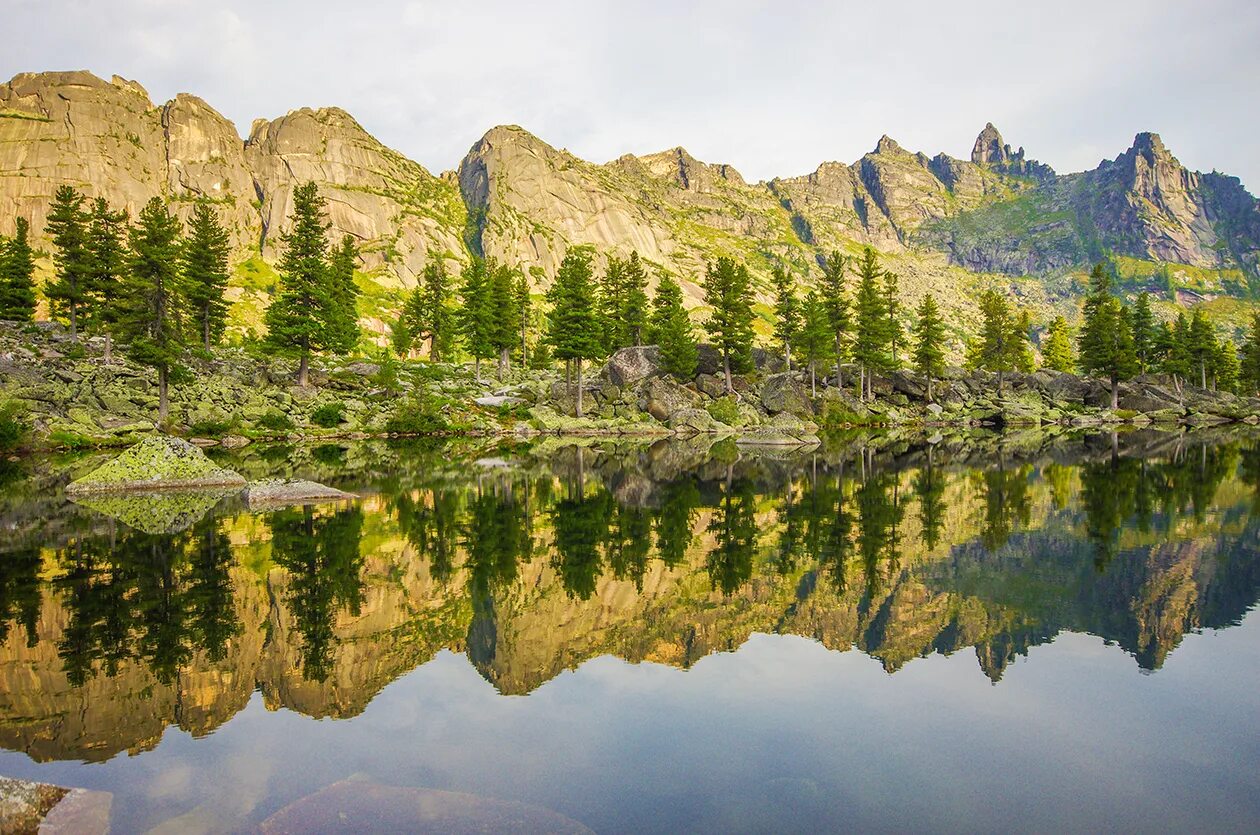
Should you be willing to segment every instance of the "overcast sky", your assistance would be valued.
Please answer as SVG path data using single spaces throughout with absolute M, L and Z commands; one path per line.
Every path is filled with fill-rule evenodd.
M 1185 165 L 1237 174 L 1254 192 L 1260 185 L 1260 161 L 1255 139 L 1260 127 L 1260 2 L 1218 0 L 1124 2 L 1063 0 L 1041 3 L 861 2 L 582 2 L 239 0 L 3 0 L 0 7 L 0 74 L 6 79 L 17 72 L 86 68 L 106 78 L 115 73 L 141 82 L 159 104 L 181 91 L 197 93 L 248 133 L 250 121 L 306 106 L 341 105 L 375 136 L 435 171 L 454 167 L 473 142 L 493 124 L 518 123 L 549 142 L 595 161 L 682 145 L 702 160 L 731 163 L 751 180 L 806 173 L 823 160 L 854 161 L 886 132 L 908 149 L 966 157 L 983 123 L 993 121 L 1008 142 L 1063 172 L 1089 168 L 1126 150 L 1137 131 L 1155 130 Z

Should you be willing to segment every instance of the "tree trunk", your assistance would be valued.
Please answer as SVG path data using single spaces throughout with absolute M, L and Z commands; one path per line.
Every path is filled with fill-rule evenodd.
M 928 402 L 934 402 L 933 385 L 933 379 L 930 373 L 927 377 L 927 398 Z
M 790 342 L 791 341 L 785 340 L 784 345 L 785 369 L 790 372 L 792 369 L 791 363 Z
M 729 395 L 733 393 L 733 383 L 730 365 L 729 353 L 724 352 L 723 359 L 723 365 L 725 381 L 726 393 Z
M 211 351 L 210 330 L 210 326 L 209 317 L 203 314 L 203 342 L 206 352 Z
M 164 425 L 167 420 L 169 411 L 168 390 L 168 370 L 164 367 L 159 367 L 158 372 L 159 396 L 159 424 Z
M 298 372 L 297 385 L 302 388 L 309 387 L 309 352 L 304 348 L 300 357 Z
M 71 339 L 74 343 L 78 341 L 77 330 L 77 323 L 76 306 L 72 301 L 69 305 L 69 314 Z
M 504 346 L 500 352 L 498 371 L 498 379 L 501 382 L 510 370 L 510 360 L 508 347 Z
M 435 333 L 430 336 L 430 347 L 429 358 L 431 362 L 436 362 L 440 361 L 437 336 Z
M 523 320 L 521 331 L 521 346 L 522 350 L 521 363 L 522 368 L 528 368 L 527 339 L 527 326 Z
M 104 333 L 105 343 L 103 357 L 103 364 L 109 366 L 112 362 L 112 339 L 110 333 L 108 332 Z
M 859 368 L 859 374 L 858 378 L 859 388 L 859 402 L 865 402 L 866 396 L 866 370 L 864 366 Z
M 1110 377 L 1111 391 L 1111 408 L 1114 412 L 1118 407 L 1118 385 L 1119 381 L 1118 374 L 1113 371 Z
M 810 371 L 811 391 L 811 396 L 817 398 L 815 362 L 811 361 L 809 364 Z
M 576 393 L 576 417 L 580 418 L 583 417 L 583 392 L 582 369 L 582 360 L 580 357 L 575 359 L 576 367 L 577 390 Z
M 474 362 L 475 382 L 480 385 L 482 381 L 480 375 L 480 359 L 479 355 L 474 357 Z
M 997 370 L 997 395 L 999 399 L 1002 397 L 1003 392 L 1004 372 L 1001 370 Z
M 843 380 L 841 368 L 842 363 L 841 352 L 841 338 L 838 331 L 835 336 L 836 358 L 836 374 L 837 380 L 836 384 L 837 388 L 843 388 Z
M 1206 368 L 1205 363 L 1201 361 L 1200 363 L 1201 379 L 1201 388 L 1207 389 L 1206 374 Z

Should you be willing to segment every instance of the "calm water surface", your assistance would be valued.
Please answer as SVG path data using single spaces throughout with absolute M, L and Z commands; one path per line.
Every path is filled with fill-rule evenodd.
M 1245 434 L 950 438 L 946 440 L 844 437 L 815 452 L 757 451 L 727 443 L 450 448 L 381 445 L 249 448 L 224 460 L 248 475 L 309 475 L 360 494 L 350 503 L 252 513 L 232 497 L 194 496 L 69 503 L 60 487 L 97 461 L 47 461 L 0 478 L 0 774 L 111 791 L 114 831 L 254 831 L 281 810 L 338 781 L 436 789 L 543 807 L 599 832 L 894 830 L 1254 830 L 1260 821 L 1260 567 L 1260 438 Z

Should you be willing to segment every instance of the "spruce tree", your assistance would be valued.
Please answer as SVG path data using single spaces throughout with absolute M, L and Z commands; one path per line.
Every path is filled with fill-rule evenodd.
M 168 383 L 172 372 L 178 369 L 186 345 L 185 312 L 187 301 L 182 292 L 179 261 L 181 224 L 167 209 L 160 198 L 154 197 L 143 208 L 130 235 L 129 270 L 121 288 L 117 321 L 121 335 L 129 343 L 132 360 L 157 370 L 159 390 L 159 421 L 164 423 L 168 415 Z
M 204 350 L 208 351 L 221 341 L 226 325 L 227 314 L 229 306 L 225 296 L 228 281 L 229 237 L 213 208 L 205 202 L 198 202 L 188 222 L 188 233 L 182 249 L 181 258 L 184 282 L 193 320 Z
M 30 322 L 34 315 L 36 304 L 34 281 L 34 256 L 29 241 L 29 222 L 20 216 L 17 220 L 14 237 L 0 244 L 0 319 L 22 322 Z
M 646 292 L 647 282 L 647 273 L 637 251 L 632 251 L 625 267 L 623 287 L 623 305 L 620 315 L 620 319 L 626 345 L 643 345 L 648 314 L 648 300 Z
M 1130 321 L 1133 339 L 1133 346 L 1139 372 L 1144 373 L 1154 366 L 1155 353 L 1156 325 L 1150 305 L 1150 293 L 1142 292 L 1135 301 L 1130 313 Z
M 1050 323 L 1042 350 L 1044 367 L 1061 372 L 1071 372 L 1075 367 L 1075 360 L 1067 322 L 1062 316 L 1057 316 Z
M 884 271 L 884 325 L 888 347 L 889 361 L 889 369 L 895 369 L 900 367 L 900 354 L 901 344 L 904 336 L 902 327 L 899 320 L 899 280 L 896 273 L 889 271 Z
M 510 352 L 520 338 L 521 315 L 517 294 L 517 280 L 519 272 L 504 265 L 495 265 L 490 272 L 489 292 L 490 324 L 490 340 L 499 355 L 498 377 L 501 382 L 510 369 Z
M 944 324 L 934 297 L 929 294 L 924 296 L 917 312 L 917 321 L 914 328 L 914 369 L 927 378 L 927 400 L 934 400 L 933 382 L 945 372 L 944 340 L 945 336 Z
M 1032 373 L 1036 366 L 1032 335 L 1033 326 L 1030 313 L 1026 310 L 1019 312 L 1016 327 L 1018 338 L 1016 365 L 1016 370 L 1025 373 Z
M 429 340 L 429 361 L 438 362 L 448 353 L 453 342 L 457 328 L 456 316 L 451 307 L 453 293 L 443 258 L 436 257 L 425 265 L 421 279 L 409 296 L 404 306 L 403 316 L 410 334 L 414 340 Z
M 601 317 L 597 305 L 597 295 L 589 250 L 576 246 L 566 253 L 548 295 L 551 308 L 548 314 L 548 340 L 554 348 L 555 356 L 573 363 L 576 367 L 576 415 L 582 418 L 583 398 L 582 363 L 584 359 L 593 359 L 602 355 L 604 343 Z
M 822 263 L 823 277 L 819 287 L 820 297 L 827 310 L 828 318 L 833 334 L 836 369 L 836 384 L 839 389 L 843 387 L 842 365 L 846 352 L 846 340 L 850 325 L 850 311 L 845 285 L 845 274 L 851 259 L 834 250 L 825 256 Z
M 616 257 L 610 257 L 605 270 L 598 282 L 598 302 L 597 306 L 601 322 L 601 329 L 606 353 L 612 353 L 622 346 L 623 332 L 619 318 L 624 304 L 625 262 Z
M 531 293 L 528 279 L 523 271 L 518 270 L 516 281 L 513 291 L 515 307 L 515 314 L 518 320 L 521 355 L 521 363 L 523 367 L 528 366 L 528 337 L 529 323 L 533 310 Z
M 807 364 L 810 372 L 811 394 L 817 397 L 816 372 L 817 364 L 831 361 L 834 351 L 833 330 L 826 306 L 817 292 L 812 289 L 807 295 L 801 310 L 801 323 L 797 336 L 797 347 L 801 360 Z
M 992 290 L 988 290 L 981 296 L 980 305 L 983 318 L 978 354 L 978 367 L 997 373 L 997 396 L 1002 397 L 1004 375 L 1018 367 L 1023 351 L 1022 344 L 1026 342 L 1019 329 L 1019 322 L 1012 313 L 1010 305 L 1004 296 Z
M 1253 314 L 1251 328 L 1241 352 L 1240 377 L 1246 388 L 1245 393 L 1252 396 L 1260 394 L 1260 311 Z
M 886 299 L 881 279 L 883 275 L 873 249 L 866 247 L 857 269 L 859 281 L 854 301 L 854 324 L 853 357 L 860 367 L 859 387 L 861 399 L 868 400 L 871 396 L 871 382 L 873 373 L 890 369 L 893 363 L 889 348 L 890 344 L 889 319 L 886 308 Z
M 87 216 L 86 238 L 87 266 L 85 282 L 86 298 L 80 313 L 80 326 L 85 330 L 94 330 L 105 335 L 105 362 L 110 363 L 111 347 L 110 327 L 117 320 L 119 289 L 127 268 L 127 247 L 124 239 L 127 234 L 128 218 L 126 211 L 113 211 L 102 197 L 93 201 L 91 212 Z
M 691 320 L 682 304 L 682 291 L 678 283 L 668 276 L 663 276 L 659 281 L 653 300 L 652 311 L 648 327 L 648 340 L 660 347 L 662 367 L 678 379 L 689 379 L 694 375 L 698 357 L 698 351 L 693 332 Z
M 498 349 L 494 337 L 494 312 L 490 266 L 482 259 L 474 258 L 462 271 L 460 292 L 460 306 L 456 313 L 457 328 L 462 338 L 464 347 L 474 358 L 475 380 L 480 383 L 480 361 L 494 356 Z
M 1091 273 L 1091 287 L 1085 301 L 1083 322 L 1079 338 L 1079 364 L 1084 371 L 1105 374 L 1110 380 L 1112 409 L 1117 408 L 1119 380 L 1127 378 L 1137 371 L 1137 366 L 1129 320 L 1119 300 L 1112 294 L 1110 277 L 1099 263 Z
M 1213 373 L 1215 389 L 1233 394 L 1238 392 L 1240 373 L 1240 362 L 1238 348 L 1232 340 L 1228 339 L 1218 340 L 1216 353 L 1213 364 L 1214 368 Z
M 77 341 L 79 314 L 89 301 L 89 254 L 87 246 L 87 215 L 83 208 L 84 197 L 70 185 L 62 185 L 55 193 L 46 224 L 46 233 L 52 240 L 54 248 L 55 278 L 44 286 L 44 292 L 49 301 L 52 313 L 64 313 L 68 318 L 72 339 Z
M 328 290 L 331 303 L 329 307 L 327 325 L 326 350 L 338 355 L 348 354 L 358 345 L 361 335 L 358 319 L 357 300 L 360 291 L 354 279 L 354 270 L 358 260 L 358 250 L 352 235 L 346 234 L 337 248 L 332 251 L 328 266 Z
M 796 295 L 794 279 L 786 269 L 777 265 L 772 271 L 772 281 L 776 292 L 774 310 L 775 321 L 774 336 L 783 347 L 785 366 L 791 371 L 792 342 L 801 325 L 802 317 L 800 303 Z
M 1201 388 L 1208 388 L 1208 370 L 1217 351 L 1216 340 L 1211 325 L 1197 305 L 1192 311 L 1187 336 L 1186 347 L 1191 366 Z
M 1160 355 L 1159 370 L 1172 377 L 1174 386 L 1180 395 L 1183 382 L 1192 372 L 1193 362 L 1189 349 L 1189 323 L 1183 311 L 1179 312 L 1178 317 L 1170 327 L 1166 326 L 1160 329 Z
M 752 364 L 753 318 L 751 280 L 746 268 L 725 256 L 710 264 L 703 285 L 705 302 L 712 308 L 703 326 L 722 356 L 726 391 L 728 395 L 734 392 L 732 372 L 749 370 Z
M 330 288 L 327 231 L 329 227 L 324 210 L 325 204 L 314 182 L 307 182 L 296 187 L 293 193 L 294 207 L 290 222 L 290 231 L 282 236 L 284 250 L 279 261 L 280 291 L 265 313 L 269 343 L 281 351 L 297 355 L 299 359 L 297 382 L 300 387 L 309 386 L 309 361 L 312 354 L 324 350 L 329 340 L 329 322 L 337 315 L 334 309 L 338 302 Z

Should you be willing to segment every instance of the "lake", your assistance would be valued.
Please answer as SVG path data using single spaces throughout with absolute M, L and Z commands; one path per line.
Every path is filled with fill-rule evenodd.
M 1260 816 L 1260 435 L 1249 431 L 1143 432 L 1120 434 L 848 435 L 812 451 L 742 447 L 731 441 L 358 443 L 314 447 L 257 445 L 217 456 L 251 478 L 300 474 L 358 494 L 355 502 L 252 512 L 230 495 L 67 501 L 61 488 L 101 458 L 50 458 L 7 467 L 0 482 L 0 774 L 112 792 L 112 831 L 336 831 L 357 802 L 380 828 L 475 818 L 547 830 L 608 832 L 902 830 L 1255 830 Z

